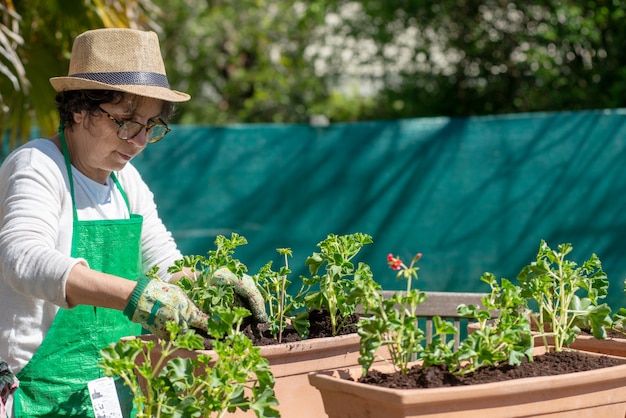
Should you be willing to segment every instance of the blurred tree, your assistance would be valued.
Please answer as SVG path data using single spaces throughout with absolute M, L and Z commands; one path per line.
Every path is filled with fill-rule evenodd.
M 530 0 L 526 1 L 490 0 L 360 0 L 313 0 L 306 2 L 291 0 L 240 0 L 236 7 L 220 0 L 154 0 L 173 11 L 161 19 L 169 53 L 176 56 L 169 71 L 176 85 L 185 84 L 195 99 L 181 108 L 181 122 L 219 124 L 239 122 L 306 122 L 312 114 L 324 113 L 333 121 L 404 118 L 436 115 L 461 116 L 521 112 L 623 107 L 626 100 L 626 57 L 622 47 L 626 44 L 625 14 L 626 0 Z
M 436 2 L 421 0 L 364 0 L 359 2 L 337 2 L 338 23 L 330 27 L 325 39 L 341 37 L 342 41 L 329 56 L 334 58 L 341 57 L 342 51 L 352 50 L 352 59 L 342 61 L 337 74 L 347 74 L 356 69 L 358 79 L 377 88 L 376 105 L 360 115 L 360 119 L 393 118 L 439 115 L 458 116 L 538 111 L 550 111 L 624 107 L 626 103 L 626 0 L 534 0 L 520 1 L 498 0 L 444 0 Z M 353 45 L 367 46 L 369 56 L 359 57 Z
M 310 61 L 306 60 L 303 51 L 309 46 L 312 34 L 324 21 L 324 1 L 313 0 L 306 2 L 291 0 L 239 0 L 236 5 L 227 0 L 154 0 L 164 9 L 172 10 L 159 21 L 163 28 L 163 45 L 168 74 L 182 89 L 192 94 L 193 100 L 181 105 L 180 122 L 220 124 L 243 122 L 305 122 L 316 105 L 327 102 L 328 90 L 322 78 L 317 77 Z
M 225 0 L 35 0 L 27 1 L 0 0 L 2 15 L 0 23 L 0 129 L 9 126 L 13 135 L 24 135 L 35 120 L 45 134 L 55 129 L 53 93 L 47 78 L 66 72 L 71 39 L 85 28 L 107 26 L 126 26 L 158 29 L 172 86 L 190 93 L 193 101 L 181 104 L 175 123 L 216 124 L 268 122 L 306 123 L 315 114 L 324 114 L 333 122 L 430 116 L 455 116 L 626 107 L 626 0 L 392 0 L 240 0 L 235 3 Z
M 8 132 L 3 151 L 11 149 L 28 138 L 33 125 L 38 127 L 42 136 L 53 135 L 57 128 L 58 118 L 54 102 L 55 92 L 48 81 L 50 77 L 67 74 L 73 38 L 85 30 L 103 27 L 113 27 L 158 28 L 152 19 L 160 12 L 150 0 L 14 0 L 0 0 L 0 90 L 0 132 Z

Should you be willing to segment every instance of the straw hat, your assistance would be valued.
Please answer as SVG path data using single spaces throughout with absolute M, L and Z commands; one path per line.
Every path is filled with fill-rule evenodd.
M 149 31 L 115 28 L 89 30 L 76 37 L 73 45 L 68 76 L 51 78 L 50 82 L 57 92 L 69 90 L 114 90 L 171 102 L 182 102 L 191 99 L 188 94 L 170 89 L 165 70 L 156 33 Z

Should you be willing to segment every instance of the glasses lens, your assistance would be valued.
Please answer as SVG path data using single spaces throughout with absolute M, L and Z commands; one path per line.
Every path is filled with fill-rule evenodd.
M 163 138 L 169 131 L 168 127 L 163 124 L 159 123 L 155 125 L 149 130 L 149 142 L 155 142 Z
M 152 143 L 156 142 L 163 138 L 169 131 L 169 127 L 160 119 L 150 123 L 150 125 L 146 126 L 134 121 L 125 121 L 120 127 L 118 131 L 118 137 L 123 140 L 128 140 L 133 138 L 139 134 L 144 127 L 147 128 L 147 142 Z
M 127 140 L 132 138 L 140 132 L 143 127 L 141 124 L 131 121 L 125 121 L 118 131 L 118 136 L 120 139 Z

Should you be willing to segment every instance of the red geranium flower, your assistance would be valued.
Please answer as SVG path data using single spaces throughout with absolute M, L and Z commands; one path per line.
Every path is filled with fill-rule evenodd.
M 393 254 L 389 253 L 387 257 L 387 260 L 390 267 L 394 270 L 400 270 L 403 264 L 401 259 L 399 258 L 394 257 Z

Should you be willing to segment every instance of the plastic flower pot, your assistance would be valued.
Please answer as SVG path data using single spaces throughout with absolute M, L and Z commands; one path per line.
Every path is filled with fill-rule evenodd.
M 626 358 L 623 365 L 582 372 L 558 375 L 516 379 L 510 381 L 451 387 L 423 389 L 390 389 L 352 381 L 360 376 L 361 367 L 335 369 L 331 371 L 309 373 L 309 382 L 321 392 L 326 414 L 330 418 L 350 418 L 373 417 L 398 418 L 413 417 L 481 418 L 496 417 L 560 417 L 573 418 L 584 417 L 623 418 L 626 413 Z M 377 370 L 391 372 L 392 367 L 385 368 L 381 366 Z M 545 347 L 537 347 L 535 353 L 545 352 Z

